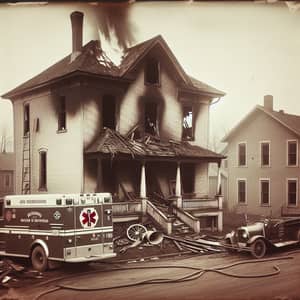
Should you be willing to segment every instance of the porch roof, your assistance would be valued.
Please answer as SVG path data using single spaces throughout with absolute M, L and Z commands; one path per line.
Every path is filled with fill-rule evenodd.
M 134 158 L 169 158 L 203 160 L 219 161 L 225 157 L 222 155 L 201 147 L 193 145 L 187 142 L 181 141 L 172 141 L 174 140 L 164 141 L 160 140 L 152 136 L 147 136 L 141 139 L 132 139 L 124 136 L 119 133 L 106 127 L 92 145 L 85 150 L 85 154 L 109 154 L 113 156 L 124 155 L 128 155 Z

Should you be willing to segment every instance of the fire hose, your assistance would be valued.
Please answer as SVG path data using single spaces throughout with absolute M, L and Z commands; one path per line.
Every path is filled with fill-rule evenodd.
M 85 274 L 77 275 L 75 277 L 88 275 L 92 273 L 99 273 L 121 271 L 137 270 L 158 269 L 182 269 L 191 270 L 192 272 L 186 275 L 176 278 L 157 278 L 139 281 L 131 283 L 102 287 L 88 288 L 77 286 L 72 286 L 63 284 L 59 284 L 53 288 L 43 292 L 33 299 L 37 300 L 46 295 L 57 291 L 63 289 L 77 291 L 100 291 L 104 290 L 131 287 L 142 285 L 151 284 L 176 283 L 180 283 L 195 280 L 200 278 L 205 274 L 210 272 L 219 274 L 230 277 L 246 279 L 244 278 L 260 278 L 274 276 L 280 274 L 280 268 L 276 265 L 272 266 L 273 271 L 265 273 L 257 274 L 249 275 L 251 274 L 238 274 L 226 271 L 225 270 L 239 265 L 259 263 L 273 261 L 294 259 L 292 256 L 283 256 L 281 257 L 271 258 L 241 261 L 221 266 L 210 268 L 201 268 L 195 267 L 170 265 L 162 266 L 139 266 L 133 267 L 119 268 L 107 270 L 98 270 L 94 272 L 89 272 Z

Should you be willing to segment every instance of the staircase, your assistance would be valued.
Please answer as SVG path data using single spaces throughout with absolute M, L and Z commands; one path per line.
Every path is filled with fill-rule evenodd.
M 23 138 L 23 146 L 22 165 L 22 194 L 30 194 L 31 192 L 31 164 L 30 157 L 31 159 L 30 146 L 30 135 L 28 132 Z

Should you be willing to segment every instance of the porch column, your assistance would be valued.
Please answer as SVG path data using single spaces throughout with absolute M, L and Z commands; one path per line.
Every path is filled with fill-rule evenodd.
M 98 157 L 97 160 L 97 188 L 96 186 L 97 192 L 101 192 L 102 191 L 103 183 L 103 178 L 102 165 L 102 161 L 101 157 Z
M 177 207 L 183 208 L 182 207 L 182 197 L 181 180 L 181 175 L 180 162 L 177 162 L 177 167 L 176 180 L 175 195 L 177 199 Z
M 218 169 L 217 184 L 217 188 L 216 195 L 218 196 L 222 194 L 221 191 L 221 162 L 218 162 Z
M 145 165 L 145 161 L 143 161 L 142 164 L 141 168 L 141 172 L 140 189 L 140 198 L 146 198 L 146 178 Z

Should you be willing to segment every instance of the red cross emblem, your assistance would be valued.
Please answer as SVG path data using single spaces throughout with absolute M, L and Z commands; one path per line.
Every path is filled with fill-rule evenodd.
M 98 216 L 97 211 L 93 208 L 85 208 L 81 211 L 80 216 L 80 222 L 82 226 L 82 227 L 86 228 L 90 228 L 95 226 L 98 220 Z

